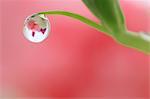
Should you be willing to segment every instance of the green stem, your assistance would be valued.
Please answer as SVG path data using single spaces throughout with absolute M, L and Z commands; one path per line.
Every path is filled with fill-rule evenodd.
M 139 35 L 136 33 L 131 32 L 127 31 L 126 31 L 123 33 L 117 33 L 117 35 L 113 35 L 113 33 L 108 32 L 108 31 L 105 27 L 105 26 L 99 24 L 93 21 L 78 14 L 73 13 L 64 11 L 49 11 L 45 12 L 41 12 L 37 14 L 53 15 L 63 15 L 79 20 L 84 23 L 100 31 L 105 33 L 105 34 L 110 36 L 112 37 L 120 43 L 128 47 L 133 48 L 134 48 L 147 54 L 150 54 L 150 40 L 147 40 L 143 38 Z
M 126 31 L 128 32 L 121 33 L 118 35 L 116 36 L 118 37 L 115 37 L 118 42 L 128 47 L 133 48 L 134 48 L 145 53 L 146 54 L 150 54 L 150 37 L 149 40 L 143 38 L 140 34 L 141 33 L 135 33 L 130 31 Z M 149 37 L 148 32 L 146 36 L 148 37 L 148 35 Z
M 62 15 L 66 16 L 79 20 L 84 23 L 96 29 L 101 31 L 102 32 L 106 32 L 104 33 L 110 36 L 113 35 L 107 31 L 105 27 L 93 21 L 78 14 L 73 13 L 65 11 L 48 11 L 46 12 L 41 12 L 37 14 L 53 15 Z

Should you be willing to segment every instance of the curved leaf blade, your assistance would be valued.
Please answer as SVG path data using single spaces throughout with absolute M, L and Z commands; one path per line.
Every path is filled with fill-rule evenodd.
M 120 8 L 118 0 L 82 0 L 86 6 L 90 9 L 97 18 L 100 19 L 103 24 L 109 31 L 109 32 L 113 32 L 114 35 L 118 33 L 119 32 L 125 31 L 126 30 L 125 27 L 125 22 L 123 14 Z

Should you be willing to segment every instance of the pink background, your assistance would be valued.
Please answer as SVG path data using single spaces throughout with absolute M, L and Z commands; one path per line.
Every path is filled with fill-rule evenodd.
M 127 48 L 117 43 L 111 38 L 84 24 L 76 20 L 63 16 L 48 16 L 51 23 L 52 29 L 49 37 L 44 42 L 37 44 L 31 43 L 24 38 L 22 33 L 23 29 L 23 25 L 24 21 L 27 16 L 37 12 L 43 11 L 54 10 L 65 10 L 75 12 L 87 17 L 97 22 L 98 21 L 89 11 L 80 0 L 0 0 L 1 7 L 0 18 L 1 31 L 0 33 L 2 38 L 0 42 L 1 44 L 0 50 L 2 50 L 2 58 L 0 58 L 2 61 L 2 80 L 4 89 L 3 91 L 7 95 L 15 95 L 25 97 L 60 97 L 64 96 L 93 97 L 103 96 L 110 97 L 146 97 L 143 99 L 148 99 L 149 61 L 149 56 L 137 51 L 133 49 Z M 150 18 L 147 6 L 140 5 L 121 0 L 121 5 L 125 13 L 128 29 L 135 31 L 149 31 L 148 24 L 148 18 Z

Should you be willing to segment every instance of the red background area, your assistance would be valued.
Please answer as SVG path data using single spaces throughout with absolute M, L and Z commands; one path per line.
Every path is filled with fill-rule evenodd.
M 117 43 L 113 39 L 98 31 L 76 20 L 63 16 L 48 16 L 51 23 L 51 32 L 48 38 L 44 42 L 37 44 L 31 43 L 24 38 L 22 33 L 23 29 L 23 25 L 24 21 L 27 16 L 37 12 L 51 10 L 65 10 L 75 12 L 87 17 L 97 22 L 99 21 L 94 17 L 80 0 L 1 0 L 1 24 L 2 30 L 1 32 L 2 36 L 1 43 L 2 43 L 3 77 L 4 82 L 3 85 L 6 90 L 6 94 L 15 93 L 19 96 L 55 97 L 56 96 L 78 96 L 85 97 L 92 96 L 129 97 L 148 97 L 148 75 L 149 60 L 149 56 L 137 51 L 133 49 L 127 48 Z M 144 6 L 139 6 L 132 4 L 129 2 L 121 1 L 121 5 L 125 13 L 128 29 L 135 31 L 148 31 L 148 21 L 149 15 L 148 9 Z

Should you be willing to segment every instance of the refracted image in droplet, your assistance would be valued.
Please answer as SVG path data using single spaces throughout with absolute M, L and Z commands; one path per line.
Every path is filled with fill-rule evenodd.
M 49 34 L 50 30 L 50 24 L 48 18 L 43 14 L 34 14 L 34 15 L 27 17 L 27 19 L 25 20 L 23 32 L 26 39 L 32 42 L 37 43 L 41 42 L 47 38 Z

